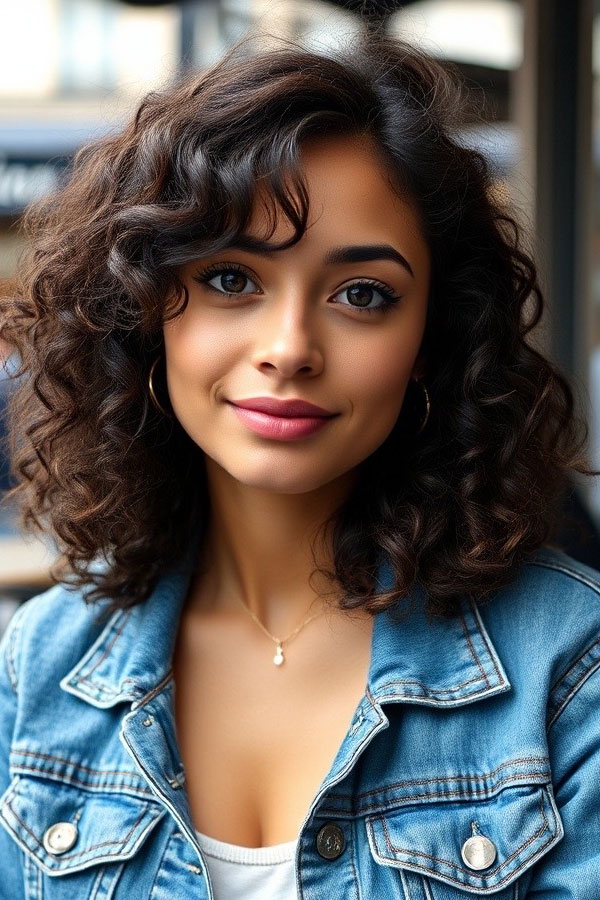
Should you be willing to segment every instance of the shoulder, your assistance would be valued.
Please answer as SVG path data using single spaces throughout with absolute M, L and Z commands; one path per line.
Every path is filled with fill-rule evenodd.
M 496 593 L 490 601 L 479 604 L 478 609 L 501 660 L 505 661 L 512 681 L 529 683 L 533 673 L 540 689 L 547 695 L 550 707 L 560 699 L 567 688 L 572 696 L 572 688 L 600 668 L 600 571 L 577 560 L 557 547 L 544 545 L 519 570 L 510 584 Z
M 509 615 L 524 624 L 528 621 L 539 627 L 557 625 L 561 620 L 572 626 L 579 624 L 584 628 L 589 625 L 600 629 L 600 571 L 576 559 L 557 547 L 545 545 L 536 551 L 532 558 L 519 568 L 510 583 L 495 594 L 489 603 L 483 600 L 479 608 L 488 610 L 492 617 Z
M 502 601 L 512 605 L 515 610 L 520 604 L 524 614 L 541 625 L 545 622 L 557 624 L 559 620 L 568 623 L 571 627 L 591 625 L 600 629 L 600 571 L 576 559 L 557 547 L 544 544 L 518 572 L 513 582 L 502 593 Z
M 59 583 L 25 601 L 12 616 L 2 636 L 0 643 L 0 654 L 14 690 L 20 681 L 20 672 L 26 673 L 28 685 L 33 680 L 44 682 L 44 676 L 54 679 L 63 671 L 68 671 L 77 661 L 85 650 L 106 626 L 106 618 L 101 617 L 102 604 L 86 603 L 85 590 L 75 589 L 63 583 Z
M 571 588 L 586 594 L 588 589 L 600 599 L 600 571 L 574 558 L 558 547 L 544 544 L 536 553 L 532 560 L 525 566 L 538 571 L 539 577 L 549 578 L 553 581 L 564 585 L 569 584 Z

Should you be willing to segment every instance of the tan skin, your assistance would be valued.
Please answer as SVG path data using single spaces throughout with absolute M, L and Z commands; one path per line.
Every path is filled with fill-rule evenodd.
M 195 828 L 215 838 L 248 847 L 268 846 L 294 840 L 318 789 L 329 770 L 365 689 L 371 650 L 373 617 L 359 610 L 350 614 L 335 607 L 336 587 L 315 576 L 311 544 L 318 526 L 342 501 L 354 484 L 357 466 L 383 443 L 397 421 L 410 378 L 424 375 L 419 349 L 425 326 L 431 261 L 415 208 L 396 194 L 367 137 L 314 139 L 303 147 L 302 160 L 311 202 L 308 229 L 298 244 L 268 256 L 233 249 L 188 263 L 180 273 L 191 297 L 185 312 L 164 327 L 169 397 L 178 420 L 204 452 L 211 503 L 209 536 L 181 618 L 173 661 L 178 742 L 187 777 L 186 788 Z M 338 414 L 320 432 L 289 443 L 259 436 L 242 423 L 225 401 L 266 395 L 279 398 L 302 398 Z M 366 262 L 324 263 L 329 248 L 360 244 L 390 244 L 407 260 L 413 274 L 395 260 L 379 259 Z M 355 303 L 377 308 L 385 301 L 376 286 L 356 295 L 346 290 L 362 279 L 377 280 L 402 299 L 384 312 L 363 313 Z M 277 667 L 272 662 L 276 646 L 252 620 L 245 602 L 271 634 L 285 638 L 309 616 L 318 613 L 284 648 L 285 663 Z M 246 271 L 212 275 L 209 287 L 193 278 L 212 263 L 236 263 Z M 256 201 L 248 233 L 262 237 L 268 233 L 263 205 Z M 331 547 L 324 541 L 314 547 L 318 562 L 331 566 Z M 281 216 L 271 242 L 290 236 L 292 226 Z

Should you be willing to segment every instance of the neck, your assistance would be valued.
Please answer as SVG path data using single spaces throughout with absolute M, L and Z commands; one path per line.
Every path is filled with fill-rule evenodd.
M 334 602 L 339 593 L 331 582 L 319 573 L 312 574 L 318 565 L 332 570 L 332 549 L 319 527 L 345 499 L 355 478 L 352 472 L 316 491 L 298 494 L 278 493 L 242 484 L 207 457 L 206 461 L 210 503 L 210 519 L 206 538 L 200 550 L 197 573 L 190 594 L 190 603 L 206 610 L 247 616 L 242 604 L 254 613 L 264 627 L 274 634 L 285 634 L 297 627 L 304 619 L 322 609 L 327 599 Z

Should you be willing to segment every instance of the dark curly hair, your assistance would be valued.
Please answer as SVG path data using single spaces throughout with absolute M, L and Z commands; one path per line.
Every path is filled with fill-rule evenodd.
M 184 263 L 228 246 L 249 222 L 258 179 L 268 187 L 274 215 L 283 214 L 294 227 L 294 237 L 276 247 L 282 250 L 301 239 L 308 220 L 308 196 L 298 156 L 303 140 L 310 135 L 370 135 L 397 190 L 416 203 L 432 257 L 432 277 L 422 350 L 426 355 L 431 414 L 421 434 L 411 386 L 397 424 L 384 443 L 362 463 L 354 491 L 323 527 L 333 528 L 333 577 L 345 592 L 340 607 L 378 612 L 407 595 L 418 578 L 426 592 L 428 615 L 455 616 L 461 594 L 482 601 L 514 577 L 515 568 L 556 535 L 568 470 L 596 476 L 580 454 L 589 426 L 575 415 L 575 398 L 565 376 L 526 339 L 542 315 L 544 302 L 533 260 L 523 246 L 521 228 L 496 190 L 486 157 L 457 138 L 469 94 L 458 71 L 401 41 L 375 32 L 347 39 L 341 51 L 320 53 L 289 40 L 250 53 L 240 40 L 213 67 L 146 95 L 124 130 L 80 148 L 65 182 L 51 195 L 27 208 L 22 219 L 26 243 L 11 296 L 2 298 L 0 334 L 19 352 L 21 380 L 10 402 L 11 472 L 17 483 L 7 496 L 20 498 L 20 525 L 25 532 L 49 531 L 61 552 L 50 576 L 85 589 L 86 602 L 108 598 L 107 612 L 144 601 L 163 570 L 179 562 L 192 534 L 203 537 L 209 507 L 202 452 L 175 419 L 160 415 L 149 398 L 147 378 L 152 361 L 163 351 L 162 324 L 185 308 L 189 296 L 177 273 Z M 388 556 L 395 576 L 393 589 L 378 592 L 374 576 L 383 554 Z M 168 404 L 164 374 L 156 387 Z

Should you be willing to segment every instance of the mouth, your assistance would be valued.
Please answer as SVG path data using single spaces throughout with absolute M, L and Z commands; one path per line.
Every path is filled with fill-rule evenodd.
M 266 396 L 243 399 L 236 401 L 229 401 L 239 408 L 249 409 L 274 416 L 299 418 L 304 417 L 331 417 L 337 415 L 322 407 L 299 398 L 285 399 L 280 399 L 273 397 Z
M 250 430 L 264 437 L 282 441 L 291 441 L 310 436 L 321 430 L 331 421 L 336 418 L 337 414 L 315 415 L 292 415 L 288 413 L 275 415 L 268 412 L 242 406 L 228 401 L 236 415 Z

